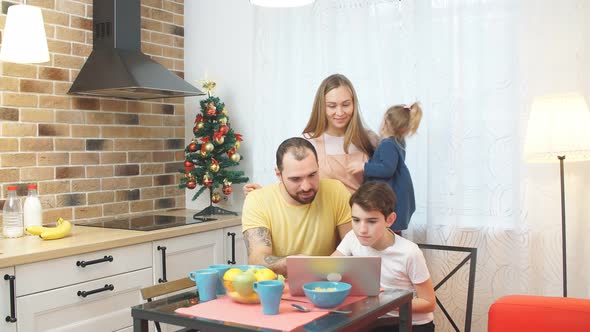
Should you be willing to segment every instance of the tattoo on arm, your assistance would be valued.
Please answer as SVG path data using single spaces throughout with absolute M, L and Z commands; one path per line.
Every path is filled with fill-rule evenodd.
M 270 266 L 274 265 L 275 263 L 285 257 L 271 256 L 265 256 L 264 259 L 265 263 L 269 265 Z
M 252 245 L 261 244 L 267 247 L 272 247 L 270 235 L 269 230 L 266 228 L 260 227 L 258 228 L 251 229 L 244 232 L 244 239 L 247 250 L 248 255 L 250 255 L 252 250 Z
M 262 246 L 272 248 L 272 244 L 270 231 L 267 228 L 261 227 L 248 230 L 244 232 L 244 240 L 246 245 L 248 256 L 250 256 L 252 252 L 254 247 L 258 246 Z M 260 257 L 268 267 L 276 267 L 276 263 L 281 263 L 280 261 L 284 259 L 284 257 L 282 257 L 271 255 L 265 255 Z M 278 273 L 284 273 L 286 272 L 279 268 Z
M 251 253 L 249 240 L 247 235 L 248 233 L 248 231 L 246 231 L 245 233 L 244 231 L 244 235 L 243 239 L 247 250 L 247 254 L 249 257 L 250 253 Z

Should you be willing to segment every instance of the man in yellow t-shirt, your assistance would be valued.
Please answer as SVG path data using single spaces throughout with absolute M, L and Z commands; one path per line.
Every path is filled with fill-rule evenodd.
M 351 228 L 351 211 L 348 203 L 350 195 L 345 186 L 337 180 L 327 179 L 319 180 L 319 169 L 316 151 L 310 142 L 300 137 L 293 137 L 282 142 L 276 153 L 277 166 L 275 170 L 279 183 L 250 192 L 245 200 L 242 213 L 242 229 L 249 257 L 249 264 L 264 265 L 281 274 L 286 274 L 286 256 L 299 254 L 308 255 L 332 255 L 338 243 Z

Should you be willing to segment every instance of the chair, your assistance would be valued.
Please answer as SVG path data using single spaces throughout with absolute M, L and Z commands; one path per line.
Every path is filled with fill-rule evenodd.
M 452 270 L 437 284 L 433 287 L 435 291 L 439 288 L 444 285 L 446 281 L 454 275 L 458 270 L 469 262 L 468 292 L 467 293 L 464 328 L 463 332 L 471 332 L 471 325 L 473 305 L 475 281 L 477 248 L 453 246 L 426 244 L 417 244 L 422 249 L 437 250 L 459 252 L 463 252 L 467 253 L 463 260 Z M 375 320 L 369 327 L 370 329 L 397 324 L 397 318 L 392 317 L 382 316 Z M 436 297 L 436 302 L 439 307 L 455 331 L 460 332 L 459 328 L 450 315 L 438 297 Z
M 148 302 L 151 302 L 153 298 L 186 289 L 196 286 L 194 281 L 187 277 L 179 279 L 156 285 L 143 288 L 139 291 L 141 291 L 142 298 Z M 198 332 L 197 330 L 189 329 L 181 329 L 176 332 Z M 161 328 L 159 322 L 155 321 L 156 331 L 161 332 Z

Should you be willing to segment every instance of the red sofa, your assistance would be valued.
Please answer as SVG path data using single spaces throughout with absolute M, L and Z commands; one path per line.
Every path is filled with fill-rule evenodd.
M 590 331 L 590 299 L 537 296 L 523 295 L 509 295 L 501 298 L 495 301 L 491 306 L 488 313 L 488 332 L 506 332 L 551 331 L 584 332 Z

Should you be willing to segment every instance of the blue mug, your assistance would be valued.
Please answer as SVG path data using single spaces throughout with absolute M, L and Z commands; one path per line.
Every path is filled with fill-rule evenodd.
M 225 264 L 215 264 L 213 265 L 209 265 L 209 267 L 208 268 L 217 270 L 219 275 L 219 280 L 217 286 L 217 295 L 225 295 L 226 293 L 223 283 L 223 276 L 228 269 L 231 268 L 231 265 Z
M 254 290 L 258 293 L 259 298 L 262 305 L 262 310 L 264 315 L 275 315 L 279 313 L 279 307 L 284 288 L 284 282 L 277 280 L 268 280 L 262 281 L 254 282 L 253 286 Z
M 219 279 L 219 275 L 217 269 L 203 269 L 195 271 L 189 273 L 189 278 L 197 283 L 196 284 L 200 302 L 204 302 L 216 299 L 216 295 L 217 285 Z

